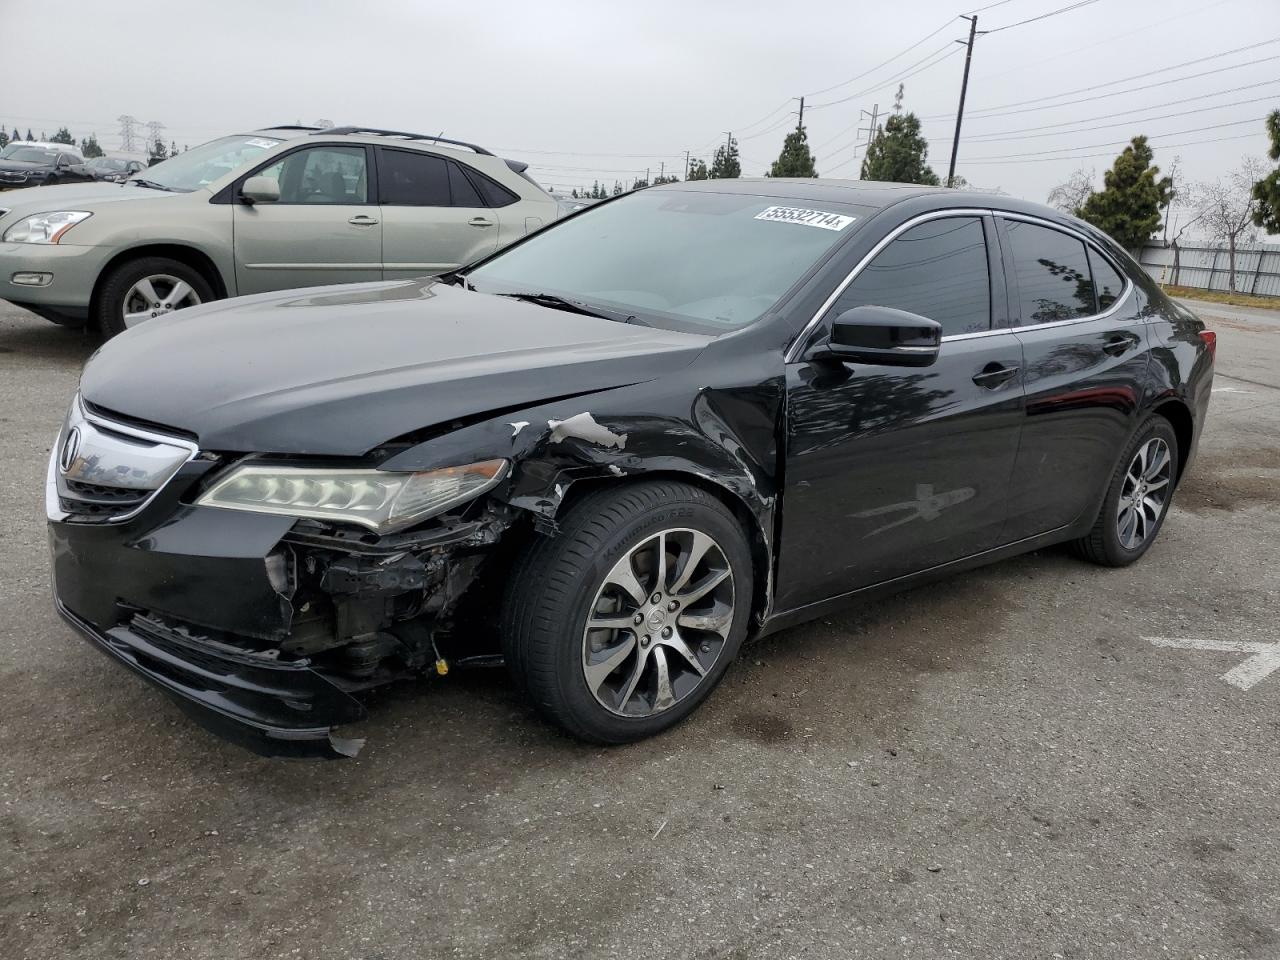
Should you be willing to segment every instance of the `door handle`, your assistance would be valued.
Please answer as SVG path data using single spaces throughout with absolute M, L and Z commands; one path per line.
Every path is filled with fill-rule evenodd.
M 378 219 L 365 215 L 357 215 L 348 220 L 349 224 L 360 226 L 368 226 L 375 225 L 379 223 Z
M 972 381 L 977 385 L 989 389 L 996 389 L 1012 379 L 1018 374 L 1019 368 L 1015 366 L 1005 366 L 997 362 L 993 362 L 988 364 L 977 374 L 972 377 Z
M 468 222 L 468 224 L 475 227 L 488 227 L 493 225 L 494 221 L 491 220 L 482 216 L 472 217 Z
M 1111 337 L 1103 346 L 1102 350 L 1110 356 L 1117 357 L 1122 355 L 1137 345 L 1139 337 L 1131 332 Z

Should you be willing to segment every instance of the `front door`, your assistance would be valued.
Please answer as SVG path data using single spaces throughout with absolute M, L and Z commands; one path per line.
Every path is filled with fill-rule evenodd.
M 1023 412 L 1021 344 L 1004 326 L 1004 292 L 1000 264 L 989 255 L 987 237 L 995 228 L 989 217 L 945 215 L 909 227 L 880 252 L 835 301 L 823 323 L 856 306 L 873 304 L 905 310 L 939 321 L 944 339 L 936 364 L 925 368 L 901 368 L 798 359 L 787 367 L 787 445 L 776 607 L 785 611 L 996 547 L 1006 516 L 1006 500 Z
M 1025 356 L 1026 417 L 1013 479 L 1006 539 L 1015 540 L 1055 530 L 1096 509 L 1122 448 L 1135 427 L 1149 360 L 1145 322 L 1140 311 L 1138 292 L 1127 286 L 1122 274 L 1090 242 L 1047 223 L 1009 218 L 1000 220 L 1013 319 Z
M 420 151 L 381 147 L 378 151 L 380 195 L 384 221 L 384 255 L 386 278 L 417 277 L 447 272 L 472 262 L 496 250 L 500 228 L 499 211 L 485 206 L 480 194 L 456 161 Z
M 367 148 L 363 146 L 318 145 L 295 151 L 247 175 L 278 180 L 281 195 L 277 202 L 236 203 L 234 213 L 234 247 L 237 286 L 239 295 L 291 288 L 382 279 L 382 227 L 379 207 L 370 201 Z

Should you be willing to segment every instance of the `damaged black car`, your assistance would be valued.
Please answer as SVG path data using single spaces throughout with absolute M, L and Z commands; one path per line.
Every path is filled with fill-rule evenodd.
M 157 685 L 206 726 L 263 754 L 352 754 L 366 690 L 499 658 L 538 711 L 573 735 L 599 744 L 629 742 L 670 728 L 706 700 L 746 640 L 822 615 L 834 606 L 1052 544 L 1069 542 L 1088 560 L 1119 567 L 1138 559 L 1156 538 L 1203 426 L 1212 377 L 1215 335 L 1165 295 L 1124 251 L 1093 227 L 1040 206 L 966 191 L 858 182 L 722 180 L 659 186 L 588 207 L 465 270 L 439 278 L 300 290 L 219 302 L 147 322 L 107 343 L 89 363 L 49 462 L 47 497 L 56 608 L 100 650 Z

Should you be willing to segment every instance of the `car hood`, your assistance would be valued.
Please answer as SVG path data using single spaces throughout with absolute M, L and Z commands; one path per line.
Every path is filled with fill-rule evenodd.
M 428 279 L 309 289 L 259 295 L 195 308 L 145 323 L 108 342 L 88 363 L 80 383 L 83 399 L 102 411 L 193 434 L 205 450 L 341 456 L 361 455 L 389 440 L 438 425 L 649 380 L 690 363 L 711 338 L 600 319 L 465 290 Z
M 52 168 L 52 163 L 46 162 L 26 161 L 7 159 L 0 159 L 0 170 L 5 170 L 25 172 L 36 170 L 47 170 Z
M 132 200 L 189 197 L 187 193 L 169 192 L 123 184 L 116 184 L 105 182 L 84 182 L 46 186 L 32 187 L 6 192 L 4 206 L 14 213 L 33 214 L 53 210 L 88 210 L 92 212 L 99 210 L 102 204 Z M 207 191 L 199 191 L 204 194 L 207 201 Z

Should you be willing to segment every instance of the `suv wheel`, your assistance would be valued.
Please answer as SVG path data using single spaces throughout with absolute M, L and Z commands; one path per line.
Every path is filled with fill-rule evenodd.
M 700 489 L 677 482 L 661 481 L 605 490 L 587 496 L 570 510 L 553 538 L 538 538 L 517 564 L 504 602 L 502 632 L 508 668 L 543 715 L 580 739 L 613 745 L 645 738 L 677 724 L 707 698 L 737 653 L 748 628 L 753 583 L 750 551 L 738 520 L 723 504 Z
M 105 280 L 99 299 L 96 318 L 104 337 L 114 336 L 141 322 L 215 299 L 211 286 L 199 272 L 182 262 L 164 257 L 146 257 L 117 266 Z
M 1075 542 L 1076 549 L 1085 558 L 1105 566 L 1126 566 L 1141 557 L 1154 541 L 1166 517 L 1173 492 L 1179 458 L 1176 434 L 1167 420 L 1154 414 L 1144 422 L 1126 450 L 1112 479 L 1095 524 L 1089 534 Z

